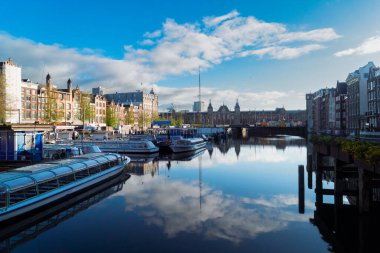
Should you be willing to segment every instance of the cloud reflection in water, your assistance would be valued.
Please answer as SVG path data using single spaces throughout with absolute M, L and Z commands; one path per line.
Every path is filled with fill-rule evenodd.
M 200 202 L 200 190 L 198 182 L 186 183 L 179 180 L 172 180 L 162 177 L 153 177 L 149 175 L 139 177 L 132 176 L 121 194 L 125 197 L 127 211 L 133 211 L 142 216 L 147 224 L 161 227 L 166 235 L 170 238 L 175 238 L 180 232 L 192 233 L 203 236 L 207 239 L 221 239 L 236 243 L 249 239 L 255 238 L 258 234 L 272 232 L 286 229 L 289 222 L 294 221 L 308 222 L 308 216 L 283 210 L 287 207 L 298 204 L 296 195 L 280 195 L 274 196 L 270 199 L 261 198 L 257 199 L 247 198 L 238 198 L 225 194 L 206 185 L 202 186 L 202 196 Z M 305 207 L 312 207 L 312 203 L 307 202 Z

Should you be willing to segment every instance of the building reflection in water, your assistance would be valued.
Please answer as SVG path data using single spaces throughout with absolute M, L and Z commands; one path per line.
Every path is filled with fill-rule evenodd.
M 222 154 L 227 154 L 230 149 L 234 147 L 236 155 L 238 158 L 241 150 L 241 146 L 275 146 L 277 150 L 284 150 L 288 147 L 298 147 L 300 148 L 306 146 L 306 140 L 302 138 L 293 136 L 273 136 L 271 137 L 259 137 L 239 138 L 233 139 L 235 138 L 230 138 L 223 140 L 218 141 L 215 145 L 219 150 Z
M 313 171 L 315 176 L 315 185 L 316 209 L 313 216 L 309 221 L 318 228 L 324 240 L 329 243 L 331 252 L 379 252 L 378 239 L 379 234 L 377 230 L 380 224 L 379 209 L 379 191 L 374 187 L 372 194 L 364 205 L 371 206 L 364 212 L 360 211 L 359 204 L 359 191 L 360 179 L 358 169 L 351 165 L 343 164 L 332 157 L 328 156 L 323 156 L 318 153 L 316 148 L 310 144 L 308 145 L 307 174 L 308 188 L 312 189 L 313 185 L 312 183 Z M 334 187 L 325 187 L 328 184 Z
M 131 163 L 128 164 L 126 169 L 128 173 L 130 173 L 136 175 L 145 175 L 150 174 L 153 178 L 155 174 L 159 172 L 159 166 L 158 157 L 152 158 L 135 158 L 131 157 Z
M 122 190 L 123 186 L 130 176 L 125 173 L 123 173 L 106 182 L 81 193 L 71 198 L 48 207 L 37 213 L 29 214 L 27 217 L 7 225 L 2 225 L 0 229 L 0 252 L 9 252 L 16 247 L 30 240 L 32 240 L 42 233 L 75 216 L 79 213 L 85 210 L 113 194 Z

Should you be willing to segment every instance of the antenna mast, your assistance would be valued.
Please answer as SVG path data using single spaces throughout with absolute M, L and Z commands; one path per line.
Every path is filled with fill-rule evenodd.
M 201 83 L 200 70 L 200 66 L 199 69 L 199 96 L 198 94 L 199 98 L 199 103 L 201 103 Z M 200 107 L 200 112 L 201 110 L 201 105 Z
M 200 69 L 200 65 L 199 67 L 199 81 L 198 79 L 199 83 L 199 92 L 198 96 L 199 100 L 199 123 L 202 124 L 202 119 L 201 112 L 202 108 L 201 99 L 201 84 Z

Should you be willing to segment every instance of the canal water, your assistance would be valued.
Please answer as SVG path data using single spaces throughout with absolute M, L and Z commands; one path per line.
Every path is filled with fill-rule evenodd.
M 315 205 L 315 190 L 308 189 L 305 170 L 304 195 L 304 208 L 299 207 L 299 165 L 306 165 L 307 151 L 305 140 L 295 137 L 282 137 L 272 138 L 255 138 L 244 140 L 229 140 L 223 143 L 207 145 L 207 149 L 195 153 L 183 155 L 164 155 L 150 158 L 136 157 L 128 169 L 131 176 L 104 187 L 95 194 L 83 198 L 41 218 L 14 226 L 7 236 L 3 234 L 0 251 L 24 252 L 224 252 L 329 252 L 330 246 L 323 240 L 318 228 L 313 224 Z

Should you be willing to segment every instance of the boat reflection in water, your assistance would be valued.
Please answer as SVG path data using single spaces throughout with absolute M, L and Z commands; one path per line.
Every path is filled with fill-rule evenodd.
M 117 192 L 121 191 L 125 183 L 131 176 L 124 172 L 119 175 L 104 183 L 98 185 L 88 190 L 81 192 L 73 197 L 59 202 L 53 206 L 52 205 L 37 212 L 32 212 L 28 217 L 8 225 L 0 227 L 0 252 L 9 252 L 17 246 L 28 241 L 36 238 L 40 234 L 56 226 L 60 223 L 71 218 L 95 204 L 112 195 Z
M 166 161 L 164 160 L 183 161 L 190 161 L 199 156 L 203 155 L 206 149 L 205 148 L 201 148 L 196 150 L 185 152 L 177 153 L 173 153 L 161 156 L 160 159 L 161 160 Z

